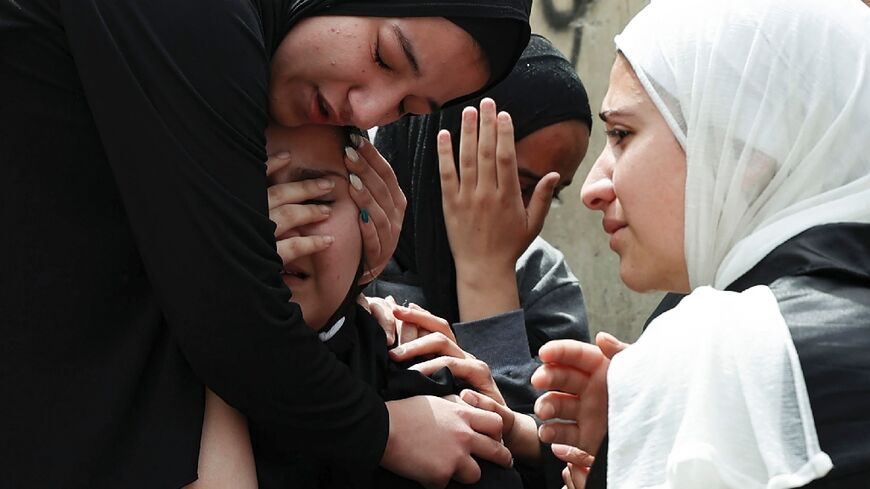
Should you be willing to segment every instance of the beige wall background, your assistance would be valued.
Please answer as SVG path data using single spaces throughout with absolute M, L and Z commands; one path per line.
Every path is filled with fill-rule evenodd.
M 603 126 L 596 116 L 588 153 L 570 187 L 562 192 L 562 205 L 551 210 L 542 235 L 552 244 L 564 253 L 568 262 L 581 281 L 592 333 L 603 330 L 610 332 L 624 340 L 633 341 L 639 336 L 643 322 L 661 298 L 661 294 L 638 294 L 627 289 L 618 278 L 618 258 L 609 248 L 607 239 L 601 227 L 601 214 L 587 210 L 580 201 L 580 188 L 591 166 L 604 146 Z M 534 0 L 532 19 L 532 30 L 549 38 L 574 64 L 588 92 L 593 114 L 597 114 L 606 91 L 610 68 L 615 55 L 613 37 L 622 30 L 632 16 L 647 4 L 647 0 Z

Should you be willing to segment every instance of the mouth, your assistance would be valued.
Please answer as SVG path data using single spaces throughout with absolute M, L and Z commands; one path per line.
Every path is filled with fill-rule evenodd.
M 289 266 L 284 268 L 281 273 L 282 277 L 295 281 L 303 281 L 307 280 L 311 275 L 307 273 L 294 267 Z

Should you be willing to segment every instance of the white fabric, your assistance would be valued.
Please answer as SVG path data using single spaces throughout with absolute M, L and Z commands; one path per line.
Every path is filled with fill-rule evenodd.
M 616 45 L 625 55 L 687 153 L 685 248 L 691 288 L 706 285 L 725 288 L 786 240 L 817 224 L 837 222 L 870 222 L 870 8 L 855 0 L 653 0 L 616 38 Z
M 337 334 L 346 322 L 346 317 L 341 317 L 328 329 L 324 331 L 319 332 L 318 336 L 321 342 L 327 342 Z
M 830 222 L 870 222 L 870 8 L 855 0 L 653 0 L 615 40 L 687 154 L 687 171 L 684 243 L 690 283 L 695 292 L 672 311 L 655 320 L 639 342 L 612 360 L 609 373 L 609 486 L 616 488 L 792 488 L 822 476 L 831 468 L 831 460 L 820 451 L 803 378 L 792 342 L 772 293 L 765 287 L 737 294 L 702 287 L 725 288 L 782 243 L 809 228 Z
M 753 488 L 781 489 L 800 487 L 824 475 L 833 467 L 830 458 L 820 450 L 802 372 L 793 343 L 770 288 L 759 285 L 741 293 L 720 291 L 707 287 L 698 288 L 677 307 L 653 321 L 638 342 L 615 357 L 608 370 L 609 415 L 608 487 L 621 489 L 650 488 L 688 489 Z

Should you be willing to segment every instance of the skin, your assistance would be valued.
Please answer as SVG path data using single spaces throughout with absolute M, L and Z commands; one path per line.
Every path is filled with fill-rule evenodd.
M 686 157 L 661 114 L 649 98 L 626 59 L 619 54 L 612 68 L 609 89 L 602 104 L 601 118 L 605 121 L 609 142 L 592 168 L 581 192 L 584 205 L 604 214 L 603 225 L 610 238 L 611 247 L 620 257 L 620 276 L 627 285 L 636 291 L 659 290 L 689 292 L 689 284 L 683 245 L 686 168 Z M 611 358 L 628 346 L 607 333 L 598 333 L 595 346 L 568 340 L 550 341 L 539 352 L 544 365 L 535 372 L 531 380 L 535 387 L 549 391 L 536 401 L 535 412 L 543 420 L 558 418 L 575 422 L 544 424 L 538 432 L 542 442 L 571 445 L 594 456 L 607 429 L 607 372 Z M 566 478 L 576 485 L 582 482 L 585 476 L 569 466 Z
M 601 118 L 605 123 L 608 139 L 607 144 L 591 169 L 581 191 L 581 199 L 586 207 L 603 213 L 602 225 L 610 240 L 610 248 L 620 256 L 620 278 L 630 289 L 640 292 L 656 290 L 682 292 L 690 291 L 684 248 L 684 210 L 686 171 L 685 154 L 662 116 L 644 90 L 627 60 L 621 55 L 616 59 L 611 72 L 609 89 L 602 104 Z
M 268 149 L 288 157 L 274 158 L 268 172 L 273 181 L 318 177 L 299 181 L 292 199 L 312 214 L 299 226 L 280 229 L 287 236 L 328 233 L 336 237 L 335 242 L 324 251 L 299 254 L 287 262 L 284 269 L 307 272 L 307 277 L 284 276 L 310 327 L 320 330 L 344 298 L 352 283 L 361 259 L 362 243 L 357 206 L 351 198 L 353 190 L 347 179 L 342 149 L 343 135 L 339 129 L 326 126 L 311 126 L 292 129 L 274 126 L 267 130 Z M 452 479 L 465 483 L 475 482 L 480 476 L 480 469 L 471 454 L 507 467 L 511 462 L 511 454 L 500 442 L 503 422 L 500 416 L 459 402 L 428 396 L 416 397 L 386 403 L 390 418 L 390 435 L 382 460 L 382 466 L 405 477 L 419 481 L 426 487 L 444 487 Z M 257 487 L 250 441 L 243 416 L 208 390 L 198 472 L 199 480 L 190 487 L 201 489 Z M 431 458 L 431 453 L 439 453 L 438 459 Z M 305 204 L 310 198 L 319 201 Z
M 516 142 L 517 166 L 524 206 L 528 207 L 531 197 L 538 182 L 548 173 L 555 172 L 559 174 L 560 178 L 553 196 L 557 199 L 560 192 L 571 184 L 574 176 L 588 150 L 590 130 L 583 122 L 576 120 L 568 120 L 544 127 L 528 135 Z
M 350 186 L 344 164 L 343 141 L 339 131 L 313 126 L 290 129 L 272 125 L 267 130 L 267 149 L 270 153 L 293 150 L 294 157 L 290 164 L 270 176 L 275 182 L 297 182 L 312 178 L 329 180 L 333 185 L 330 191 L 307 202 L 317 205 L 319 211 L 330 218 L 317 222 L 303 225 L 287 231 L 286 236 L 330 235 L 335 238 L 334 244 L 319 253 L 298 257 L 284 264 L 283 280 L 293 294 L 293 301 L 299 303 L 307 324 L 316 331 L 326 326 L 326 321 L 341 304 L 352 284 L 361 258 L 362 240 L 357 222 L 359 211 L 350 196 Z
M 270 112 L 278 124 L 291 127 L 307 124 L 353 125 L 365 129 L 393 122 L 406 113 L 423 114 L 431 112 L 450 100 L 482 89 L 489 77 L 487 65 L 479 48 L 469 34 L 448 20 L 438 17 L 402 18 L 315 16 L 301 21 L 283 40 L 273 58 L 270 88 Z M 402 37 L 416 62 L 416 70 L 403 49 Z M 318 97 L 326 111 L 319 110 Z

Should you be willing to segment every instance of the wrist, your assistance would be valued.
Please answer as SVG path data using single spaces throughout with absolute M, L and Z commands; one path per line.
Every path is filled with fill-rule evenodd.
M 523 462 L 532 465 L 537 464 L 540 460 L 540 444 L 537 434 L 537 425 L 535 421 L 531 416 L 520 413 L 514 413 L 515 420 L 510 432 L 503 435 L 505 446 L 510 450 L 514 457 Z

